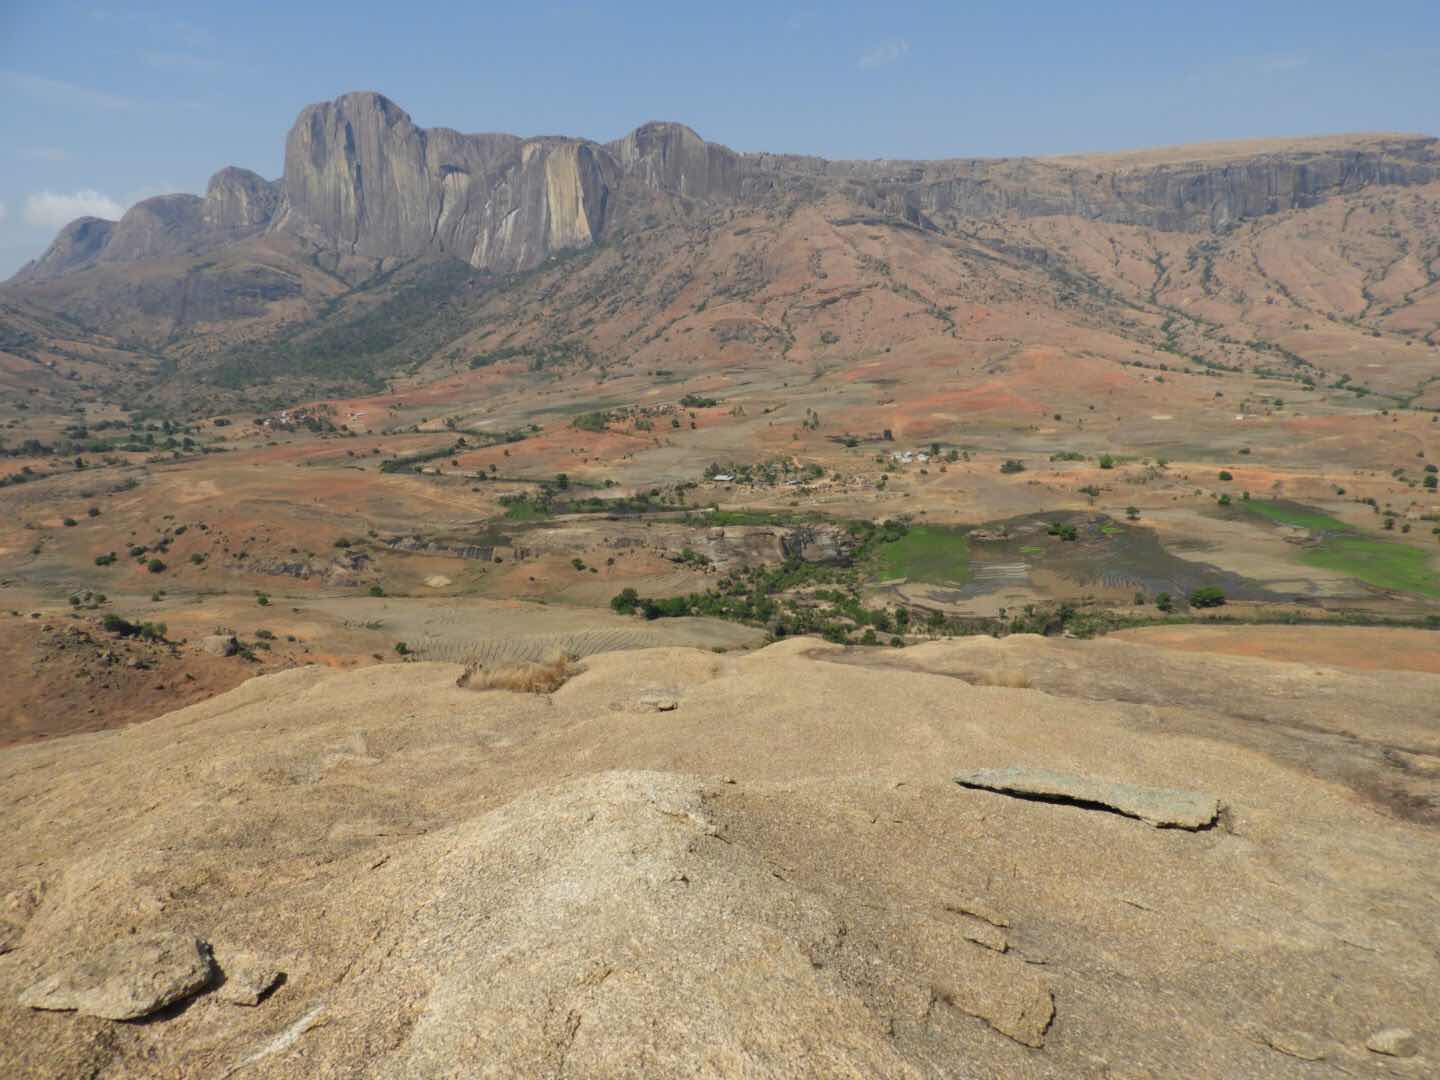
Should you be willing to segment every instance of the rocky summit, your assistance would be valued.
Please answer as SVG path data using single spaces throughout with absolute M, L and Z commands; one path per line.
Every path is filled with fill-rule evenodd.
M 264 677 L 144 725 L 13 749 L 0 759 L 7 952 L 0 959 L 0 1039 L 9 1077 L 875 1077 L 1314 1077 L 1315 1070 L 1417 1078 L 1434 1074 L 1433 1019 L 1440 1002 L 1433 829 L 1393 787 L 1383 755 L 1440 753 L 1432 711 L 1440 676 L 1391 673 L 1387 680 L 1315 664 L 1195 655 L 1130 641 L 1064 642 L 1017 634 L 869 652 L 801 639 L 740 656 L 676 648 L 596 655 L 548 695 L 459 686 L 454 664 L 390 665 L 337 674 L 315 666 Z M 1284 710 L 1257 724 L 1253 705 L 1282 686 Z M 1024 674 L 1030 688 L 984 685 L 1002 671 Z M 1145 704 L 1146 671 L 1158 679 L 1165 704 Z M 1183 828 L 1153 828 L 1177 802 Z M 1198 791 L 1210 808 L 1191 818 Z

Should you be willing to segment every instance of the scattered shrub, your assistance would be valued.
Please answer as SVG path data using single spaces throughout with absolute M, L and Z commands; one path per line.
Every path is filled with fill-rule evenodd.
M 602 432 L 608 429 L 606 413 L 596 411 L 580 414 L 572 422 L 572 426 L 579 430 L 591 432 Z
M 992 671 L 979 672 L 968 680 L 972 685 L 1011 688 L 1028 688 L 1032 685 L 1027 675 L 1022 671 L 1011 669 L 999 669 Z
M 557 689 L 580 670 L 574 663 L 575 658 L 569 655 L 558 654 L 544 663 L 526 662 L 506 665 L 491 669 L 468 667 L 457 681 L 457 686 L 478 690 L 502 690 L 531 693 L 550 693 Z
M 1222 589 L 1217 586 L 1208 586 L 1195 589 L 1189 594 L 1189 603 L 1191 607 L 1204 608 L 1223 606 L 1226 602 L 1226 597 Z

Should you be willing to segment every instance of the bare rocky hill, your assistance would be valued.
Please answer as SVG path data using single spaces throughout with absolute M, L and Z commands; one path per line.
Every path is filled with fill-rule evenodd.
M 1440 177 L 1440 143 L 1431 137 L 1394 135 L 1229 144 L 1131 156 L 923 161 L 835 161 L 780 154 L 742 154 L 705 140 L 681 123 L 649 123 L 609 145 L 565 137 L 528 138 L 421 128 L 396 104 L 376 93 L 358 92 L 303 109 L 286 139 L 284 175 L 274 183 L 232 166 L 214 175 L 204 198 L 177 194 L 145 200 L 114 224 L 84 218 L 66 227 L 48 253 L 19 272 L 16 281 L 39 281 L 86 266 L 209 249 L 263 229 L 302 237 L 337 260 L 369 260 L 375 267 L 425 254 L 448 254 L 482 270 L 528 270 L 555 253 L 597 244 L 655 195 L 706 202 L 756 203 L 777 197 L 817 198 L 834 193 L 933 230 L 960 219 L 1065 215 L 1172 230 L 1220 229 L 1247 218 L 1305 206 L 1369 186 L 1422 184 Z
M 1182 653 L 1135 641 L 1059 641 L 1020 636 L 861 652 L 799 639 L 741 657 L 678 649 L 605 654 L 548 697 L 458 688 L 449 664 L 389 665 L 340 674 L 310 667 L 268 676 L 142 726 L 11 749 L 0 762 L 0 1015 L 0 1072 L 15 1077 L 827 1076 L 1104 1078 L 1433 1076 L 1437 1053 L 1436 806 L 1436 676 Z M 1112 783 L 1187 792 L 1221 806 L 1217 820 L 1168 829 L 1106 809 Z M 1084 797 L 1036 800 L 954 783 L 956 774 L 1010 766 L 1089 778 Z M 1386 631 L 1351 631 L 1357 652 L 1383 653 Z
M 569 376 L 632 366 L 686 373 L 757 363 L 773 370 L 789 362 L 861 364 L 877 350 L 893 350 L 903 369 L 970 333 L 972 350 L 1024 337 L 1115 363 L 1196 362 L 1208 370 L 1280 370 L 1316 382 L 1343 378 L 1406 403 L 1431 404 L 1433 352 L 1440 340 L 1440 142 L 1424 135 L 1363 135 L 1258 141 L 1055 158 L 847 161 L 731 151 L 676 123 L 647 123 L 616 142 L 425 129 L 380 94 L 356 93 L 305 108 L 287 137 L 284 174 L 273 182 L 238 167 L 218 171 L 204 196 L 168 195 L 141 202 L 116 223 L 84 218 L 64 228 L 49 251 L 0 288 L 0 388 L 62 410 L 103 402 L 204 414 L 251 404 L 260 385 L 269 404 L 383 389 L 399 376 L 424 383 L 470 365 L 509 361 Z

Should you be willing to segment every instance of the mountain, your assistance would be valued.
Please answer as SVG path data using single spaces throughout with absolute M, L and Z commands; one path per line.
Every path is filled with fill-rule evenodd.
M 382 386 L 397 375 L 424 380 L 462 364 L 515 356 L 553 368 L 560 357 L 606 370 L 649 361 L 668 369 L 857 356 L 864 349 L 924 350 L 933 334 L 955 337 L 963 320 L 1001 315 L 1053 343 L 1078 342 L 1107 359 L 1166 363 L 1167 352 L 1201 364 L 1263 368 L 1280 359 L 1359 381 L 1358 347 L 1396 360 L 1375 388 L 1420 400 L 1433 389 L 1417 360 L 1440 328 L 1440 140 L 1423 135 L 1375 134 L 1209 144 L 1125 153 L 1042 158 L 857 161 L 731 151 L 676 123 L 648 123 L 615 142 L 424 129 L 381 94 L 357 92 L 303 109 L 286 140 L 284 174 L 274 182 L 233 166 L 214 175 L 204 197 L 171 194 L 136 204 L 116 223 L 86 217 L 63 228 L 49 250 L 0 288 L 0 384 L 60 405 L 117 397 L 147 407 L 221 408 L 256 384 L 270 385 L 274 401 Z
M 461 133 L 445 128 L 425 129 L 383 95 L 361 91 L 303 109 L 286 139 L 284 176 L 272 183 L 243 169 L 224 168 L 211 179 L 205 198 L 177 194 L 144 200 L 113 224 L 85 217 L 64 228 L 50 250 L 16 274 L 19 282 L 45 280 L 92 264 L 129 262 L 188 251 L 203 251 L 264 230 L 301 237 L 334 257 L 390 261 L 441 252 L 485 271 L 529 270 L 557 252 L 593 245 L 612 233 L 650 194 L 709 202 L 755 202 L 778 196 L 807 199 L 838 193 L 931 230 L 961 219 L 1065 215 L 1172 230 L 1222 229 L 1246 218 L 1304 206 L 1368 186 L 1422 184 L 1440 177 L 1440 140 L 1417 136 L 1367 136 L 1177 149 L 1170 155 L 935 161 L 833 161 L 788 155 L 742 154 L 706 141 L 681 123 L 649 123 L 608 145 L 575 138 Z

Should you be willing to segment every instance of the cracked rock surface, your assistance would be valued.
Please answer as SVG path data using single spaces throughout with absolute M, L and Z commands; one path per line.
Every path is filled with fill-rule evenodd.
M 1380 799 L 1382 758 L 1356 757 L 1342 770 L 1326 725 L 1343 723 L 1349 739 L 1404 744 L 1411 755 L 1440 753 L 1434 720 L 1409 703 L 1440 700 L 1440 678 L 1398 675 L 1389 685 L 1307 665 L 1167 653 L 1145 646 L 1011 637 L 851 652 L 803 638 L 742 655 L 672 648 L 603 654 L 548 696 L 457 688 L 458 666 L 432 663 L 283 671 L 143 725 L 14 748 L 0 756 L 0 885 L 9 951 L 0 955 L 0 1076 L 18 1077 L 260 1076 L 282 1080 L 489 1074 L 500 1077 L 898 1077 L 902 1078 L 1309 1077 L 1318 1069 L 1427 1071 L 1431 1028 L 1440 1008 L 1434 824 Z M 1192 832 L 958 786 L 957 770 L 1013 763 L 1123 784 L 1214 793 L 1228 807 L 1223 826 Z M 134 1001 L 158 1009 L 137 1023 L 29 1007 L 21 995 L 124 944 L 159 940 L 174 960 L 189 941 L 194 964 L 106 962 L 88 979 L 46 991 L 58 1005 L 124 971 L 188 986 L 204 969 L 195 939 L 215 942 L 216 975 L 167 1009 L 153 986 Z M 658 724 L 615 706 L 658 686 L 684 700 Z M 1039 690 L 976 686 L 956 675 L 986 669 L 1021 670 Z M 1114 699 L 1137 673 L 1170 689 L 1165 707 Z M 1288 692 L 1269 729 L 1249 716 L 1274 685 Z

